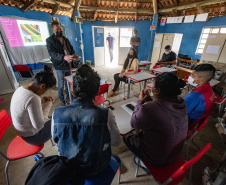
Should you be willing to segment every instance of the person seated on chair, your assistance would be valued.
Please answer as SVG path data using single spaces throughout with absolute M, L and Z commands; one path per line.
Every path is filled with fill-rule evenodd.
M 50 89 L 56 85 L 56 79 L 51 71 L 51 68 L 45 65 L 44 70 L 36 74 L 33 79 L 31 83 L 25 86 L 18 88 L 14 93 L 12 97 L 11 102 L 10 108 L 13 124 L 16 130 L 18 135 L 22 137 L 25 142 L 30 145 L 40 145 L 48 141 L 51 137 L 51 121 L 48 117 L 50 109 L 54 102 L 54 98 L 50 97 L 46 97 L 40 98 L 46 91 Z
M 191 75 L 188 79 L 188 83 L 194 87 L 196 88 L 190 93 L 189 93 L 185 99 L 189 121 L 189 125 L 196 122 L 196 121 L 207 117 L 212 114 L 213 109 L 214 105 L 214 99 L 215 99 L 213 90 L 209 83 L 209 82 L 214 76 L 216 71 L 215 67 L 210 64 L 200 64 L 195 67 Z
M 53 113 L 52 126 L 52 135 L 58 149 L 59 155 L 70 159 L 74 157 L 77 158 L 81 165 L 81 169 L 87 176 L 96 174 L 102 171 L 107 167 L 111 157 L 111 145 L 116 146 L 121 143 L 120 134 L 114 116 L 111 110 L 94 105 L 93 100 L 99 91 L 100 85 L 100 77 L 91 67 L 85 64 L 77 69 L 76 74 L 73 78 L 73 90 L 75 98 L 69 106 L 56 108 Z
M 127 77 L 126 79 L 125 75 L 130 74 L 136 74 L 138 70 L 139 61 L 138 60 L 136 51 L 134 49 L 130 49 L 126 59 L 124 63 L 123 69 L 122 69 L 121 73 L 116 73 L 114 76 L 115 83 L 114 87 L 110 93 L 109 92 L 108 97 L 112 97 L 116 95 L 115 91 L 119 90 L 119 86 L 121 81 L 127 82 Z
M 172 73 L 163 73 L 156 77 L 152 91 L 154 95 L 153 100 L 150 96 L 148 90 L 144 90 L 140 92 L 139 97 L 132 116 L 131 122 L 131 126 L 135 129 L 141 129 L 139 135 L 134 134 L 130 134 L 124 137 L 123 139 L 125 143 L 128 147 L 137 157 L 135 157 L 135 161 L 139 158 L 146 161 L 152 165 L 161 166 L 165 165 L 177 159 L 180 155 L 182 151 L 183 147 L 184 141 L 187 135 L 188 125 L 188 119 L 186 109 L 185 100 L 178 96 L 182 93 L 180 89 L 186 85 L 184 81 L 177 78 L 177 76 Z
M 165 65 L 171 65 L 176 64 L 177 58 L 177 56 L 175 52 L 171 51 L 171 47 L 172 46 L 168 45 L 165 47 L 165 51 L 163 55 L 161 60 L 157 61 L 156 65 L 164 64 Z

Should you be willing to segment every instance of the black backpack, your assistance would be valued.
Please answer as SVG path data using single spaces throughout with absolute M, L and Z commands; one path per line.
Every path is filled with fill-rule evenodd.
M 84 185 L 85 183 L 84 177 L 80 174 L 79 169 L 79 164 L 76 159 L 72 159 L 68 160 L 67 158 L 60 156 L 55 155 L 53 156 L 45 157 L 38 160 L 31 170 L 26 180 L 25 185 L 77 185 Z

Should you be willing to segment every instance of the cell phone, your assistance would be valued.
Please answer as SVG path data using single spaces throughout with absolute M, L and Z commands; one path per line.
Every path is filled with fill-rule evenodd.
M 131 110 L 132 110 L 133 112 L 135 107 L 131 104 L 127 104 L 126 107 L 127 107 Z

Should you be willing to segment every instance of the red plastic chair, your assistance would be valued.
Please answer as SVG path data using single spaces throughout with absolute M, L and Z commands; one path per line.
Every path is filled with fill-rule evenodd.
M 208 117 L 204 118 L 201 118 L 203 119 L 197 121 L 191 125 L 190 125 L 188 129 L 187 136 L 186 141 L 187 139 L 186 154 L 186 160 L 188 160 L 189 154 L 189 144 L 192 142 L 194 145 L 193 140 L 193 139 L 199 131 L 201 131 L 203 127 L 207 124 Z
M 152 69 L 154 69 L 159 68 L 164 66 L 161 65 L 155 65 L 155 67 L 154 65 Z M 155 75 L 155 72 L 151 70 L 151 74 Z
M 190 75 L 187 75 L 184 79 L 185 82 L 188 83 L 188 79 Z
M 10 185 L 10 183 L 8 171 L 8 167 L 10 162 L 13 161 L 27 157 L 32 155 L 39 154 L 43 156 L 44 157 L 43 153 L 40 152 L 44 146 L 44 144 L 43 144 L 39 146 L 33 146 L 26 144 L 26 143 L 22 138 L 17 136 L 17 137 L 14 138 L 9 145 L 7 151 L 7 155 L 3 154 L 0 150 L 0 154 L 5 160 L 6 158 L 7 162 L 5 168 L 5 169 L 7 184 Z M 12 120 L 11 118 L 5 110 L 1 110 L 0 113 L 0 141 L 5 132 L 12 122 Z
M 215 94 L 215 102 L 218 106 L 219 104 L 219 109 L 218 118 L 220 116 L 220 112 L 222 108 L 222 105 L 226 104 L 226 94 L 223 95 L 225 96 L 222 96 Z
M 34 75 L 31 69 L 26 65 L 14 65 L 15 70 L 18 72 L 19 76 L 18 82 L 20 78 L 32 78 Z
M 176 160 L 166 166 L 161 167 L 153 166 L 148 163 L 147 162 L 142 160 L 145 166 L 146 166 L 150 173 L 154 178 L 160 185 L 175 185 L 181 182 L 185 179 L 188 172 L 189 167 L 190 168 L 189 175 L 189 184 L 191 183 L 192 167 L 212 146 L 211 147 L 211 143 L 208 143 L 205 147 L 200 150 L 194 158 L 186 162 L 182 155 Z M 140 160 L 138 161 L 137 170 L 135 176 L 137 176 Z
M 109 107 L 110 105 L 110 101 L 105 99 L 105 97 L 101 95 L 105 95 L 103 94 L 108 93 L 109 86 L 112 84 L 102 84 L 104 85 L 100 85 L 100 89 L 97 95 L 96 94 L 94 101 L 93 99 L 93 103 L 96 105 L 100 105 L 105 103 L 104 102 L 108 101 L 109 103 Z

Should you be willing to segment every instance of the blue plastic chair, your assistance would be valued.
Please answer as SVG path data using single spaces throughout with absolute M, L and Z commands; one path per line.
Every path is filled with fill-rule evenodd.
M 119 185 L 120 183 L 120 179 L 121 171 L 120 169 L 121 165 L 121 161 L 119 157 L 114 155 L 112 155 L 108 167 L 101 173 L 97 175 L 87 178 L 86 177 L 85 184 L 86 185 L 111 185 L 112 182 L 118 170 L 119 170 L 118 183 Z

